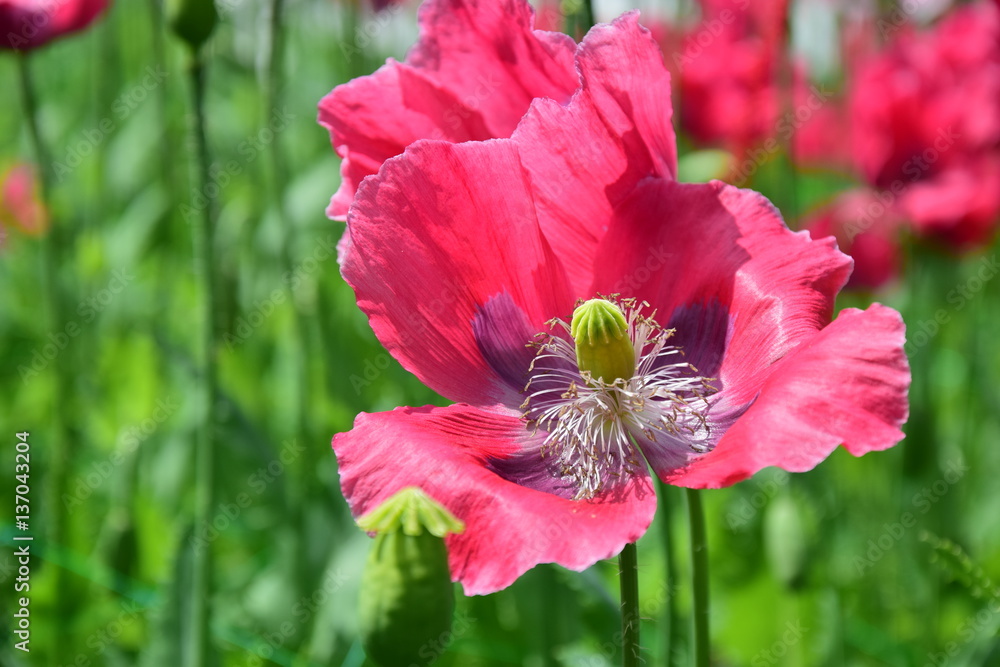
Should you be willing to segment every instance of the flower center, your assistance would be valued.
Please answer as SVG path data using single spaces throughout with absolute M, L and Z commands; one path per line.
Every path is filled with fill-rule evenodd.
M 680 348 L 666 344 L 674 331 L 661 328 L 652 317 L 640 313 L 648 304 L 612 297 L 588 300 L 575 308 L 571 326 L 558 318 L 548 322 L 555 334 L 540 333 L 533 345 L 537 350 L 525 391 L 524 420 L 547 434 L 542 445 L 542 456 L 552 459 L 554 471 L 576 490 L 576 499 L 590 498 L 607 491 L 641 471 L 643 452 L 647 458 L 667 456 L 683 458 L 708 450 L 709 429 L 706 417 L 713 386 L 684 360 Z
M 635 371 L 635 352 L 632 342 L 628 336 L 628 324 L 620 308 L 608 300 L 602 299 L 592 299 L 580 305 L 574 310 L 570 330 L 575 343 L 575 349 L 578 368 L 591 373 L 592 377 L 611 385 L 620 380 L 627 380 L 633 376 Z

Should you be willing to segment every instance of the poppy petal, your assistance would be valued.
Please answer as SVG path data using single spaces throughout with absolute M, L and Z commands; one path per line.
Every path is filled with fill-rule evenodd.
M 830 321 L 835 297 L 846 281 L 851 269 L 851 259 L 838 251 L 834 239 L 811 240 L 807 232 L 790 232 L 776 209 L 760 194 L 720 183 L 686 184 L 652 179 L 642 184 L 618 210 L 599 254 L 593 293 L 616 293 L 646 301 L 657 311 L 658 322 L 671 322 L 678 310 L 710 313 L 724 310 L 729 319 L 726 335 L 714 335 L 712 340 L 723 349 L 699 350 L 699 357 L 722 358 L 716 374 L 734 406 L 752 400 L 770 366 L 807 340 Z M 690 337 L 683 331 L 677 332 L 679 341 Z
M 905 327 L 898 312 L 877 303 L 865 311 L 847 309 L 806 344 L 775 365 L 752 405 L 726 432 L 714 450 L 694 460 L 688 467 L 668 472 L 663 476 L 670 484 L 698 488 L 716 488 L 731 485 L 770 465 L 794 472 L 810 470 L 841 444 L 854 456 L 891 447 L 903 438 L 900 428 L 908 416 L 907 393 L 911 376 L 903 349 Z
M 337 87 L 319 103 L 319 122 L 330 131 L 332 144 L 342 159 L 342 183 L 327 212 L 330 217 L 344 220 L 357 188 L 364 177 L 376 173 L 384 161 L 402 153 L 409 144 L 424 138 L 456 142 L 509 136 L 535 97 L 549 97 L 564 102 L 580 84 L 573 63 L 574 42 L 566 35 L 533 30 L 534 14 L 529 4 L 515 0 L 430 0 L 420 8 L 421 37 L 402 63 L 390 60 L 375 73 Z
M 378 176 L 366 180 L 360 188 L 348 222 L 353 246 L 342 267 L 344 277 L 356 291 L 359 307 L 367 313 L 376 335 L 401 364 L 433 389 L 455 401 L 483 405 L 500 402 L 515 408 L 524 400 L 509 380 L 517 373 L 508 364 L 518 356 L 503 354 L 477 337 L 477 332 L 504 331 L 503 345 L 510 348 L 509 333 L 530 327 L 532 334 L 542 331 L 551 317 L 571 311 L 573 302 L 562 266 L 542 234 L 534 210 L 527 176 L 521 167 L 516 147 L 509 139 L 459 144 L 423 141 L 409 148 L 405 155 L 387 162 Z M 503 292 L 510 298 L 504 309 L 483 307 Z M 492 326 L 482 318 L 504 317 L 509 320 Z
M 522 161 L 531 178 L 540 224 L 566 267 L 574 289 L 579 295 L 590 286 L 597 248 L 610 220 L 612 209 L 644 179 L 653 176 L 672 179 L 676 176 L 676 142 L 671 123 L 670 80 L 657 45 L 647 30 L 638 24 L 635 11 L 609 24 L 596 25 L 579 46 L 576 58 L 583 85 L 567 105 L 550 99 L 536 99 L 513 135 L 521 151 Z
M 452 578 L 462 583 L 466 595 L 486 594 L 505 588 L 535 564 L 551 562 L 579 571 L 616 554 L 627 544 L 638 539 L 647 530 L 655 511 L 656 500 L 649 476 L 643 472 L 619 487 L 615 495 L 577 501 L 543 490 L 552 477 L 541 477 L 535 489 L 527 475 L 515 483 L 509 474 L 501 475 L 496 470 L 523 452 L 532 450 L 533 436 L 517 413 L 498 407 L 483 410 L 462 404 L 447 407 L 401 408 L 388 413 L 360 414 L 352 431 L 334 436 L 333 446 L 337 456 L 342 490 L 355 517 L 370 511 L 395 492 L 406 486 L 419 486 L 466 524 L 464 533 L 447 537 Z

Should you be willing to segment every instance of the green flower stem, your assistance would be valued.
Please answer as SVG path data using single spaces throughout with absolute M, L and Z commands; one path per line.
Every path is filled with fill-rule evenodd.
M 195 269 L 203 284 L 201 336 L 202 369 L 201 373 L 203 410 L 195 460 L 196 504 L 196 525 L 209 525 L 215 505 L 215 477 L 216 459 L 214 443 L 217 394 L 217 360 L 214 239 L 215 201 L 207 193 L 208 203 L 202 209 L 194 234 Z M 191 621 L 191 639 L 185 664 L 194 667 L 206 667 L 211 664 L 210 628 L 213 563 L 213 548 L 210 542 L 195 549 L 193 563 L 193 591 Z M 197 175 L 199 183 L 210 183 L 210 165 L 205 126 L 205 97 L 206 71 L 202 51 L 194 52 L 189 72 L 191 82 L 198 170 Z
M 657 479 L 660 501 L 659 515 L 661 523 L 661 533 L 666 582 L 668 594 L 667 601 L 667 622 L 664 628 L 664 638 L 663 665 L 669 665 L 673 664 L 682 647 L 684 640 L 681 632 L 682 628 L 676 601 L 676 585 L 677 579 L 675 554 L 670 527 L 673 514 L 672 509 L 673 505 L 672 496 L 675 487 L 670 486 Z
M 288 283 L 288 295 L 293 317 L 291 338 L 295 345 L 290 366 L 294 391 L 292 426 L 293 435 L 310 442 L 311 435 L 307 426 L 307 407 L 309 398 L 316 398 L 309 388 L 306 357 L 309 346 L 308 322 L 298 303 L 291 283 Z M 288 171 L 281 133 L 276 133 L 269 151 L 271 172 L 269 197 L 275 208 L 281 229 L 280 258 L 286 275 L 294 275 L 293 246 L 295 238 L 295 227 L 287 212 L 285 204 Z M 271 0 L 269 22 L 269 49 L 265 93 L 265 124 L 282 103 L 280 90 L 283 72 L 285 42 L 283 16 L 285 0 Z M 297 539 L 303 539 L 308 533 L 306 523 L 306 512 L 317 476 L 304 473 L 290 489 L 294 495 L 291 504 L 294 514 L 293 520 L 298 524 Z M 297 551 L 299 561 L 296 570 L 300 589 L 306 590 L 310 584 L 309 551 L 300 547 Z M 313 472 L 313 465 L 308 464 L 298 467 L 302 472 Z
M 563 30 L 574 38 L 582 38 L 595 24 L 595 14 L 592 0 L 562 0 L 560 6 L 563 13 Z
M 622 620 L 622 650 L 624 667 L 637 667 L 641 664 L 640 653 L 640 627 L 637 550 L 634 542 L 626 545 L 619 556 Z
M 56 220 L 51 207 L 52 162 L 39 128 L 37 99 L 26 52 L 16 52 L 22 104 L 37 165 L 42 200 L 50 214 L 49 231 L 41 246 L 42 280 L 49 305 L 49 325 L 51 331 L 59 331 L 66 325 L 65 308 L 58 272 L 61 265 L 61 229 Z M 48 538 L 52 546 L 63 545 L 66 535 L 66 505 L 60 498 L 60 492 L 66 485 L 72 451 L 69 447 L 68 415 L 72 409 L 66 358 L 55 359 L 52 364 L 55 382 L 49 419 L 51 424 L 50 447 L 51 461 L 48 467 L 50 478 L 48 486 L 50 515 L 45 518 L 49 529 Z M 54 589 L 65 594 L 57 595 L 56 622 L 58 627 L 68 627 L 73 617 L 74 597 L 70 592 L 64 568 L 57 566 L 54 570 Z M 60 641 L 57 645 L 56 662 L 69 661 L 67 644 Z
M 686 489 L 690 522 L 693 589 L 695 667 L 708 667 L 710 663 L 709 618 L 709 586 L 708 553 L 704 514 L 700 493 L 697 489 Z
M 160 148 L 163 157 L 160 161 L 161 175 L 171 201 L 175 201 L 179 194 L 174 168 L 176 163 L 174 146 L 175 146 L 173 127 L 170 114 L 167 82 L 163 81 L 156 88 L 158 122 L 161 132 Z M 164 33 L 165 18 L 163 4 L 163 0 L 148 0 L 149 5 L 151 32 L 151 41 L 154 67 L 162 69 L 167 68 L 167 60 Z
M 584 32 L 585 32 L 595 25 L 596 21 L 594 7 L 594 0 L 583 0 L 582 13 L 582 17 Z
M 271 159 L 270 197 L 275 207 L 282 230 L 281 258 L 285 272 L 291 275 L 295 269 L 292 252 L 295 227 L 288 215 L 284 202 L 287 186 L 287 167 L 281 137 L 276 132 L 271 149 L 267 152 Z M 284 0 L 271 0 L 269 23 L 269 52 L 266 89 L 265 123 L 282 102 L 280 87 L 284 58 L 284 35 L 283 24 Z M 296 436 L 303 435 L 304 429 L 308 392 L 305 356 L 308 345 L 306 319 L 297 304 L 294 293 L 289 285 L 290 303 L 293 311 L 296 346 L 294 364 L 295 389 L 297 390 L 294 429 Z

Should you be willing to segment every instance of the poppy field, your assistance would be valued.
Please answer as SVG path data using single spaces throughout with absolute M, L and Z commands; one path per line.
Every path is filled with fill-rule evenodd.
M 0 0 L 0 346 L 1 665 L 26 666 L 667 666 L 972 667 L 1000 665 L 1000 280 L 1000 3 L 699 0 L 423 0 L 144 0 Z

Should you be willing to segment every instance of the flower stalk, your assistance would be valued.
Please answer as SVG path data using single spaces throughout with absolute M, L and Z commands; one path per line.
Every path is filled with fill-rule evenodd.
M 704 514 L 700 492 L 695 489 L 686 489 L 690 526 L 693 587 L 694 665 L 698 667 L 708 667 L 710 663 L 709 624 L 709 603 L 708 554 Z
M 682 626 L 677 607 L 676 596 L 677 583 L 676 562 L 671 527 L 674 487 L 667 485 L 657 477 L 658 495 L 660 499 L 660 508 L 657 513 L 661 524 L 661 533 L 665 575 L 668 593 L 667 602 L 667 621 L 664 627 L 662 665 L 673 665 L 683 646 Z
M 276 132 L 271 148 L 268 152 L 271 160 L 270 196 L 282 228 L 280 255 L 284 271 L 290 275 L 295 269 L 292 252 L 295 235 L 295 227 L 287 212 L 284 201 L 288 169 L 281 139 Z M 282 106 L 282 96 L 279 88 L 283 70 L 285 44 L 283 15 L 285 0 L 271 0 L 269 16 L 269 46 L 265 92 L 266 104 L 264 122 Z M 294 291 L 289 286 L 289 298 L 293 314 L 294 338 L 296 342 L 293 369 L 296 396 L 293 429 L 295 433 L 304 435 L 306 419 L 305 412 L 309 394 L 305 355 L 308 348 L 307 321 L 296 301 Z
M 640 628 L 637 551 L 635 543 L 628 543 L 619 555 L 622 622 L 622 650 L 624 667 L 637 667 L 641 664 L 640 653 Z
M 205 193 L 209 201 L 202 209 L 193 235 L 195 268 L 203 284 L 201 342 L 202 416 L 195 460 L 196 500 L 196 525 L 207 525 L 211 520 L 215 502 L 215 467 L 214 429 L 216 420 L 217 368 L 214 234 L 215 202 L 210 193 Z M 194 593 L 192 602 L 190 655 L 185 663 L 194 667 L 203 667 L 211 663 L 209 632 L 213 566 L 213 544 L 208 543 L 195 550 L 193 582 Z M 189 74 L 191 83 L 199 182 L 206 183 L 210 181 L 210 160 L 206 138 L 205 105 L 206 68 L 201 49 L 194 49 Z

